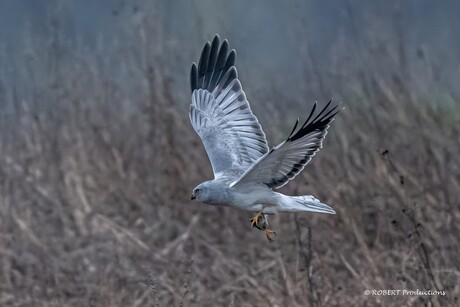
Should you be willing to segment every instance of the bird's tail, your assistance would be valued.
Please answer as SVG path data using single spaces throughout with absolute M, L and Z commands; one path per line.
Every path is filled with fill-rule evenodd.
M 319 200 L 314 197 L 310 195 L 298 196 L 291 196 L 283 195 L 281 205 L 280 212 L 302 212 L 307 211 L 314 212 L 331 214 L 335 214 L 335 211 L 329 206 L 325 204 L 320 202 Z

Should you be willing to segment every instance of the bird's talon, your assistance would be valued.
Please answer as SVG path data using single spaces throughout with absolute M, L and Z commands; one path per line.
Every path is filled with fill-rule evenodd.
M 276 232 L 266 229 L 268 230 L 265 230 L 266 237 L 270 244 L 271 243 L 273 242 L 272 234 L 273 235 L 276 237 L 277 236 Z
M 250 220 L 252 227 L 259 227 L 259 218 L 261 214 L 261 212 L 258 212 L 254 217 L 250 219 Z

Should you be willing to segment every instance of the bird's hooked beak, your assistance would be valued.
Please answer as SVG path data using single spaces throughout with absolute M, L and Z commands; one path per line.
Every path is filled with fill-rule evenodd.
M 193 192 L 191 196 L 191 200 L 195 200 L 196 198 L 195 192 Z

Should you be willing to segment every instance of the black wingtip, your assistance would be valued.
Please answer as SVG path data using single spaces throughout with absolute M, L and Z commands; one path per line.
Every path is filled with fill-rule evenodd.
M 341 110 L 339 107 L 342 103 L 339 103 L 330 108 L 330 106 L 333 100 L 331 99 L 321 110 L 313 119 L 311 119 L 314 115 L 317 105 L 316 101 L 307 119 L 302 126 L 298 131 L 291 135 L 288 139 L 291 141 L 294 141 L 303 137 L 311 132 L 315 130 L 327 129 L 326 126 L 330 124 L 333 120 L 335 115 Z
M 198 77 L 201 77 L 205 75 L 207 70 L 207 67 L 211 45 L 209 41 L 204 45 L 204 46 L 201 54 L 198 66 Z
M 312 121 L 313 122 L 317 121 L 317 119 L 321 117 L 322 115 L 323 117 L 323 113 L 326 112 L 326 111 L 329 107 L 332 102 L 332 98 L 326 105 L 319 113 Z
M 233 80 L 238 78 L 238 75 L 237 70 L 235 66 L 231 66 L 226 73 L 222 78 L 220 82 L 222 83 L 222 88 L 226 88 L 230 83 Z
M 297 118 L 296 122 L 292 130 L 287 139 L 289 140 L 294 133 L 296 129 L 299 122 L 299 118 Z
M 215 44 L 219 45 L 220 37 L 218 34 L 215 34 L 215 35 L 212 42 L 213 46 Z
M 310 113 L 308 117 L 302 126 L 302 129 L 308 124 L 316 109 L 317 105 L 317 101 L 315 101 L 315 102 Z
M 236 53 L 235 49 L 232 49 L 229 54 L 227 58 L 227 60 L 225 66 L 225 67 L 229 67 L 234 66 L 236 59 Z
M 192 93 L 198 86 L 197 83 L 197 78 L 198 78 L 197 74 L 198 74 L 197 66 L 195 62 L 193 62 L 191 67 L 190 76 L 190 84 Z
M 213 40 L 211 46 L 211 48 L 209 58 L 207 71 L 210 72 L 213 70 L 216 63 L 219 50 L 219 37 L 216 35 Z
M 216 34 L 211 42 L 206 42 L 202 50 L 198 65 L 192 66 L 190 77 L 190 83 L 192 91 L 201 88 L 213 92 L 217 86 L 222 89 L 226 87 L 233 79 L 237 78 L 236 68 L 234 68 L 236 57 L 236 50 L 229 50 L 229 46 L 228 42 L 225 38 L 221 44 L 219 34 Z

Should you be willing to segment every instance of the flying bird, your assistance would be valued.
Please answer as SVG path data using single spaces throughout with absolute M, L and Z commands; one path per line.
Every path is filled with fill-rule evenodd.
M 264 131 L 250 108 L 248 101 L 240 83 L 235 65 L 236 54 L 235 50 L 229 50 L 228 40 L 224 40 L 221 45 L 217 34 L 211 44 L 208 40 L 203 49 L 198 64 L 192 64 L 190 77 L 192 96 L 189 114 L 192 126 L 201 139 L 211 163 L 215 179 L 203 182 L 193 189 L 191 198 L 212 205 L 232 207 L 254 212 L 254 217 L 250 219 L 252 226 L 264 230 L 269 243 L 276 233 L 269 228 L 267 215 L 283 212 L 314 212 L 335 214 L 334 210 L 311 195 L 289 196 L 273 191 L 285 185 L 303 170 L 306 165 L 319 150 L 330 126 L 339 109 L 340 104 L 327 103 L 325 107 L 317 111 L 317 103 L 314 104 L 306 120 L 299 127 L 299 119 L 285 141 L 269 149 Z

